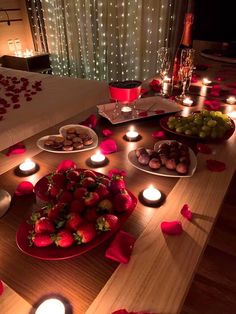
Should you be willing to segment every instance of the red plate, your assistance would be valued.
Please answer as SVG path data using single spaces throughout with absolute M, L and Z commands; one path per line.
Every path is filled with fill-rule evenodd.
M 233 134 L 235 130 L 235 124 L 233 120 L 231 119 L 230 119 L 232 126 L 232 128 L 226 131 L 224 137 L 219 139 L 220 138 L 215 139 L 207 137 L 205 138 L 201 138 L 196 136 L 192 136 L 180 133 L 178 133 L 168 127 L 167 123 L 170 116 L 166 117 L 164 117 L 160 119 L 160 125 L 162 128 L 163 129 L 168 132 L 174 134 L 178 136 L 196 140 L 199 141 L 216 142 L 220 142 L 229 139 Z
M 32 225 L 28 224 L 26 221 L 22 222 L 17 231 L 16 238 L 16 242 L 20 250 L 26 254 L 33 257 L 44 260 L 61 260 L 70 258 L 78 256 L 86 252 L 91 250 L 105 241 L 111 237 L 115 233 L 119 230 L 129 217 L 131 215 L 137 204 L 137 199 L 129 190 L 128 192 L 133 201 L 133 205 L 130 210 L 118 216 L 119 222 L 117 226 L 114 230 L 105 232 L 98 234 L 94 240 L 87 244 L 83 244 L 76 246 L 72 246 L 68 248 L 63 248 L 57 247 L 53 245 L 46 247 L 42 247 L 29 246 L 28 234 L 32 229 Z M 47 177 L 45 176 L 39 180 L 35 186 L 35 192 L 38 197 L 46 201 L 48 198 L 43 192 L 42 186 L 45 186 L 45 182 L 47 182 Z M 100 176 L 104 176 L 105 175 L 96 172 L 96 174 Z

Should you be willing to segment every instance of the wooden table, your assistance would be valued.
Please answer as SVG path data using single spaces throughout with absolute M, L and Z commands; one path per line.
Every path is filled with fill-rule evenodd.
M 139 202 L 136 209 L 123 228 L 134 235 L 137 239 L 130 262 L 126 265 L 120 265 L 104 257 L 104 252 L 110 241 L 79 257 L 62 261 L 43 261 L 29 257 L 20 252 L 15 243 L 15 234 L 20 223 L 28 214 L 35 202 L 33 198 L 29 196 L 13 197 L 12 205 L 9 211 L 0 221 L 0 277 L 6 283 L 27 302 L 33 306 L 44 294 L 59 293 L 70 301 L 76 314 L 85 313 L 92 314 L 96 313 L 109 314 L 120 308 L 125 308 L 130 311 L 144 310 L 159 313 L 179 313 L 195 271 L 205 247 L 235 169 L 235 150 L 236 138 L 235 134 L 226 142 L 220 144 L 210 145 L 214 151 L 214 156 L 199 154 L 197 170 L 193 177 L 180 179 L 155 176 L 142 172 L 132 167 L 127 160 L 127 152 L 139 146 L 152 147 L 155 141 L 151 138 L 151 133 L 158 128 L 158 117 L 132 123 L 142 135 L 142 141 L 135 143 L 128 143 L 122 139 L 130 124 L 111 126 L 106 120 L 100 119 L 96 130 L 101 140 L 101 129 L 107 127 L 113 130 L 115 139 L 118 145 L 118 152 L 109 156 L 109 165 L 97 170 L 106 174 L 112 168 L 124 168 L 127 172 L 127 186 L 135 195 L 152 182 L 167 195 L 166 203 L 158 209 L 146 207 Z M 68 158 L 72 159 L 82 168 L 87 167 L 85 161 L 95 151 L 89 151 L 76 154 L 59 155 L 35 151 L 33 160 L 40 164 L 40 171 L 26 179 L 34 183 L 41 177 L 53 170 L 62 159 Z M 184 231 L 182 235 L 177 237 L 164 236 L 159 228 L 162 220 L 182 220 Z M 14 175 L 14 167 L 0 175 L 1 187 L 7 190 L 13 195 L 16 186 L 22 179 Z M 206 168 L 206 161 L 209 157 L 226 162 L 226 171 L 219 173 L 209 172 Z M 190 223 L 180 215 L 180 208 L 187 202 L 194 213 L 194 220 Z M 13 310 L 6 307 L 2 313 L 6 314 L 16 314 Z M 203 106 L 201 96 L 198 100 L 199 107 Z M 75 117 L 73 121 L 78 121 L 79 117 Z M 9 169 L 9 162 L 5 168 Z M 17 157 L 18 163 L 21 157 Z

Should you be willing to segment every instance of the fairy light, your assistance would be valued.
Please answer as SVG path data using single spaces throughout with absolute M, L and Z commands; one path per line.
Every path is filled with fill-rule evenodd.
M 41 0 L 41 4 L 48 41 L 51 62 L 53 73 L 61 76 L 65 75 L 100 80 L 106 80 L 143 79 L 154 76 L 156 72 L 154 64 L 156 64 L 157 52 L 160 47 L 168 45 L 169 32 L 173 31 L 174 11 L 174 7 L 171 0 L 148 1 L 142 6 L 140 0 L 124 1 L 111 0 L 107 1 L 103 0 L 89 0 L 85 1 L 77 0 L 71 1 Z M 31 20 L 36 39 L 40 37 L 40 26 L 36 20 L 35 16 L 31 13 Z M 40 15 L 38 6 L 36 14 L 38 20 Z M 143 54 L 139 53 L 141 45 L 143 48 Z M 28 0 L 28 4 L 33 1 Z

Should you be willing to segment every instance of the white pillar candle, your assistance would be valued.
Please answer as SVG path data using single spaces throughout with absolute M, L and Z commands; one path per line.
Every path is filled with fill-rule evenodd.
M 63 302 L 58 299 L 54 298 L 52 298 L 44 301 L 39 305 L 35 312 L 35 314 L 54 314 L 52 313 L 59 314 L 65 314 L 65 307 L 63 303 Z

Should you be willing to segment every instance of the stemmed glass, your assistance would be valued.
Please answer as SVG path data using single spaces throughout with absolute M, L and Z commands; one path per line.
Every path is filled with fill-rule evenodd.
M 188 91 L 191 84 L 191 80 L 194 67 L 193 61 L 194 59 L 194 49 L 188 48 L 186 48 L 181 51 L 180 63 L 179 74 L 179 78 L 182 84 L 182 92 L 179 98 L 184 99 L 186 96 L 186 92 Z

